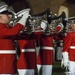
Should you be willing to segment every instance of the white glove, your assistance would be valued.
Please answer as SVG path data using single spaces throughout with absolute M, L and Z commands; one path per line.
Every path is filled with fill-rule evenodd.
M 24 9 L 16 13 L 16 16 L 20 17 L 21 16 L 24 14 L 25 14 L 26 11 L 30 11 L 29 7 L 28 9 Z
M 61 63 L 61 67 L 67 67 L 69 63 L 69 59 L 68 52 L 63 52 L 62 55 L 63 57 Z
M 25 26 L 26 24 L 27 19 L 30 15 L 29 14 L 29 10 L 24 12 L 22 18 L 16 23 L 19 23 Z
M 42 21 L 41 23 L 41 27 L 44 31 L 46 29 L 47 25 L 47 21 Z

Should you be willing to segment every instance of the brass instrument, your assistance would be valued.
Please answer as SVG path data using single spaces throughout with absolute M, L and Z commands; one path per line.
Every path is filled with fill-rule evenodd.
M 74 32 L 75 30 L 73 30 L 73 25 L 75 24 L 75 20 L 68 20 L 66 24 L 65 30 L 67 31 L 65 32 Z
M 48 35 L 51 34 L 59 33 L 62 32 L 64 27 L 61 21 L 62 20 L 53 20 L 50 25 L 49 24 L 46 30 L 45 29 L 46 35 L 48 31 Z
M 34 32 L 42 32 L 47 35 L 58 33 L 63 32 L 63 33 L 72 31 L 72 24 L 74 24 L 74 21 L 75 17 L 71 17 L 67 19 L 65 19 L 66 25 L 66 26 L 63 25 L 62 20 L 62 16 L 60 15 L 61 16 L 52 17 L 49 13 L 49 15 L 46 13 L 45 13 L 41 16 L 35 16 L 31 15 L 27 20 L 26 28 L 25 28 L 24 32 L 27 32 L 25 33 L 30 34 Z M 18 21 L 19 20 L 20 20 L 25 11 L 30 11 L 30 9 L 26 9 L 19 11 L 19 12 L 14 14 L 14 17 L 11 18 L 11 21 L 13 21 L 13 25 L 17 23 Z M 45 29 L 41 29 L 41 22 L 42 22 L 45 21 L 47 22 L 45 23 L 46 25 Z M 65 31 L 64 32 L 64 30 L 65 30 Z
M 39 32 L 43 32 L 45 30 L 41 30 L 41 23 L 44 19 L 45 21 L 45 16 L 39 17 L 41 16 L 36 17 L 34 16 L 30 16 L 27 21 L 26 30 L 25 29 L 26 33 L 28 33 Z
M 55 16 L 50 16 L 49 19 L 50 22 L 47 23 L 47 27 L 45 31 L 46 36 L 47 35 L 54 34 L 58 33 L 63 32 L 64 28 L 64 26 L 62 22 L 62 15 L 56 16 L 58 15 L 53 15 Z
M 74 31 L 73 27 L 75 23 L 75 17 L 70 17 L 67 19 L 65 19 L 66 23 L 65 30 L 66 34 L 68 32 L 75 32 L 75 29 Z

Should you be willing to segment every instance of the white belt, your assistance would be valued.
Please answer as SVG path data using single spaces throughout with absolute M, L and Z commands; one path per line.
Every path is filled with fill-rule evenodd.
M 35 49 L 22 49 L 21 52 L 35 52 Z
M 75 46 L 70 46 L 71 49 L 75 49 Z
M 16 54 L 16 50 L 0 50 L 0 54 Z
M 43 47 L 40 49 L 50 50 L 54 50 L 54 48 L 52 47 Z

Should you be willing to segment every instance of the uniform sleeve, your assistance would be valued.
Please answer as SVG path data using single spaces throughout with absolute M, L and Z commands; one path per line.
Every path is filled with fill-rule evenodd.
M 24 27 L 24 26 L 18 23 L 18 25 L 17 23 L 14 27 L 10 28 L 4 25 L 0 25 L 0 36 L 10 36 L 18 34 Z
M 63 52 L 67 51 L 67 53 L 71 45 L 72 38 L 72 34 L 70 33 L 68 33 L 66 37 L 64 39 L 63 48 L 62 52 Z

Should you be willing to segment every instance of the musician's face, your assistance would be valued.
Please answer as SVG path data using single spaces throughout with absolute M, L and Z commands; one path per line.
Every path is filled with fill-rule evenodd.
M 72 25 L 72 30 L 75 31 L 75 24 Z
M 0 23 L 7 24 L 10 22 L 10 15 L 4 14 L 0 14 Z

